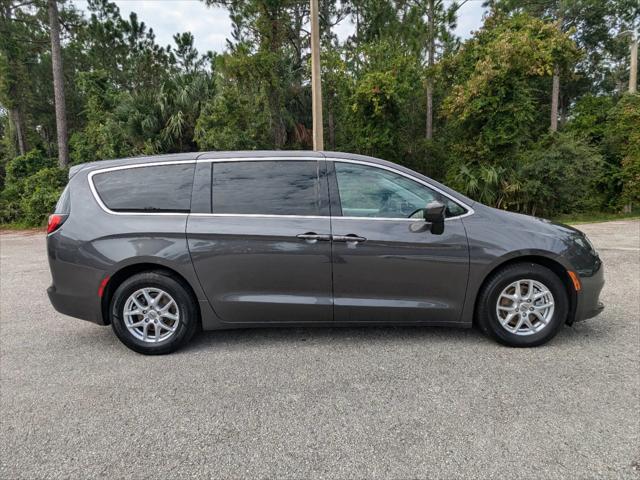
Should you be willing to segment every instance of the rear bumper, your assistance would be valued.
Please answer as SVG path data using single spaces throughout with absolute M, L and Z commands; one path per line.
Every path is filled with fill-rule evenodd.
M 575 311 L 574 321 L 580 321 L 595 317 L 601 313 L 604 309 L 604 305 L 599 299 L 601 291 L 605 283 L 604 270 L 601 262 L 596 271 L 590 276 L 580 276 L 582 288 L 578 295 L 576 313 Z
M 97 311 L 93 302 L 88 302 L 86 297 L 65 294 L 58 292 L 54 284 L 47 289 L 47 293 L 50 301 L 55 310 L 65 315 L 84 320 L 104 326 L 102 315 Z

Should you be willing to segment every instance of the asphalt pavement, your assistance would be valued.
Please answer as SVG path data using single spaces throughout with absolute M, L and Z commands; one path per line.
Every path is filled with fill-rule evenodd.
M 640 221 L 620 221 L 578 226 L 588 234 L 604 259 L 607 283 L 601 297 L 607 308 L 599 317 L 563 329 L 549 345 L 533 349 L 513 349 L 497 345 L 474 330 L 434 328 L 260 329 L 202 333 L 184 349 L 169 356 L 145 357 L 122 346 L 109 329 L 58 314 L 49 304 L 45 290 L 50 282 L 43 232 L 0 233 L 0 479 L 96 478 L 289 478 L 293 479 L 524 478 L 640 478 Z

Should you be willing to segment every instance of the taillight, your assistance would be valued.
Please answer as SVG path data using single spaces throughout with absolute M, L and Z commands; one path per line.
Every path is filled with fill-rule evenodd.
M 47 234 L 54 232 L 63 224 L 67 217 L 67 215 L 61 214 L 53 214 L 49 216 L 48 221 L 47 230 Z

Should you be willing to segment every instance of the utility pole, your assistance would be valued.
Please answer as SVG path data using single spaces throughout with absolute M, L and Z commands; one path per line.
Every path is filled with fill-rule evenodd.
M 323 136 L 322 96 L 321 89 L 320 52 L 319 19 L 319 15 L 318 0 L 311 0 L 310 17 L 311 15 L 311 51 L 312 73 L 312 106 L 313 128 L 313 149 L 319 151 L 324 149 Z
M 55 104 L 59 165 L 60 169 L 69 166 L 66 110 L 63 71 L 60 39 L 60 27 L 57 0 L 48 0 L 48 8 L 50 28 L 54 92 Z
M 638 58 L 638 35 L 633 35 L 632 37 L 630 49 L 631 56 L 630 63 L 629 92 L 630 93 L 635 93 L 637 90 L 637 80 Z
M 560 85 L 560 68 L 557 62 L 554 66 L 552 81 L 551 113 L 550 122 L 550 132 L 556 132 L 558 128 L 558 113 L 559 107 Z M 557 9 L 557 27 L 559 32 L 563 32 L 563 24 L 564 18 L 562 2 L 559 2 Z
M 433 136 L 433 80 L 431 76 L 435 60 L 435 29 L 434 27 L 435 21 L 434 17 L 435 13 L 435 9 L 434 0 L 428 0 L 428 61 L 428 74 L 426 90 L 427 98 L 426 136 L 426 140 L 432 140 Z

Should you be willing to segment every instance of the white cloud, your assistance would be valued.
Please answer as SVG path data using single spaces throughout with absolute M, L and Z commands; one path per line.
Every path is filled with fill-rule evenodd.
M 482 18 L 487 9 L 482 6 L 483 2 L 482 0 L 471 0 L 461 6 L 458 12 L 458 17 L 457 26 L 455 33 L 459 36 L 464 39 L 471 37 L 471 32 L 479 30 L 483 22 Z
M 190 31 L 194 36 L 196 48 L 203 53 L 208 50 L 219 51 L 224 50 L 226 38 L 230 36 L 231 30 L 231 23 L 227 10 L 219 7 L 208 7 L 202 2 L 198 0 L 115 0 L 123 17 L 128 18 L 131 12 L 135 12 L 139 20 L 145 23 L 148 28 L 152 28 L 160 45 L 174 44 L 173 39 L 174 34 Z M 87 11 L 87 0 L 73 0 L 74 4 L 83 11 Z
M 231 23 L 227 10 L 220 7 L 208 7 L 199 0 L 114 0 L 120 9 L 122 17 L 128 17 L 131 12 L 136 12 L 139 20 L 144 22 L 148 28 L 152 28 L 156 35 L 158 44 L 165 46 L 173 43 L 173 34 L 189 31 L 194 35 L 196 48 L 203 53 L 209 50 L 220 52 L 226 47 L 226 40 L 231 34 Z M 470 0 L 459 9 L 457 34 L 463 38 L 468 38 L 473 30 L 479 29 L 482 24 L 482 16 L 486 9 L 482 7 L 483 0 Z M 354 27 L 350 20 L 345 20 L 335 27 L 337 34 L 341 40 L 353 33 Z M 80 9 L 87 12 L 87 0 L 73 0 L 74 4 Z

